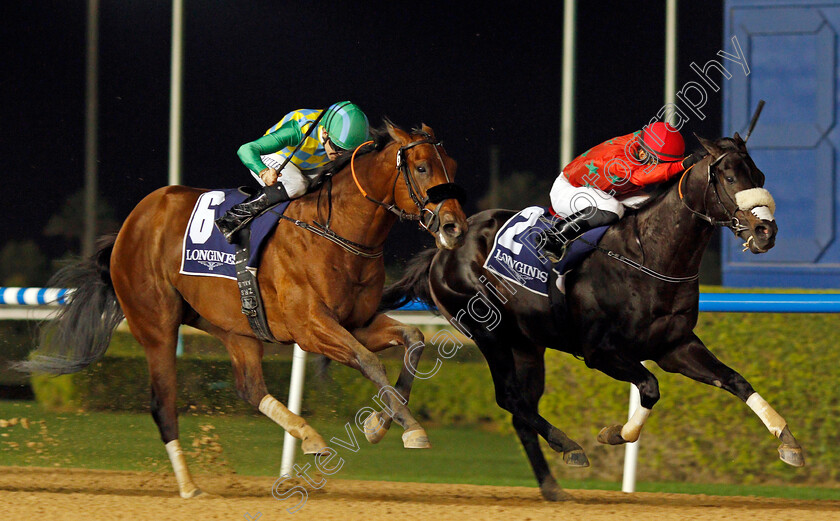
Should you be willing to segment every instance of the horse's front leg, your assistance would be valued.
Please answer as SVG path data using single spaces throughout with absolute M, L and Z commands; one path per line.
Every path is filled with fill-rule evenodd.
M 231 358 L 237 394 L 300 441 L 303 454 L 320 454 L 325 453 L 327 446 L 321 435 L 300 416 L 290 411 L 287 407 L 268 392 L 265 383 L 262 368 L 263 347 L 262 342 L 252 337 L 240 335 L 223 330 L 205 321 L 201 321 L 199 325 L 204 329 L 220 339 L 228 351 Z
M 791 433 L 786 422 L 753 388 L 741 375 L 718 360 L 694 334 L 690 341 L 669 352 L 656 362 L 663 370 L 682 374 L 697 381 L 725 389 L 745 402 L 762 421 L 771 433 L 781 440 L 779 451 L 781 460 L 793 466 L 799 467 L 804 466 L 804 458 L 801 447 Z
M 402 346 L 405 350 L 402 369 L 394 387 L 407 405 L 420 358 L 425 347 L 424 336 L 417 327 L 404 324 L 382 313 L 375 316 L 367 326 L 350 331 L 352 335 L 363 345 L 373 352 L 377 352 L 395 346 Z M 392 422 L 392 417 L 384 410 L 366 417 L 365 426 L 365 437 L 371 443 L 377 443 L 382 440 L 390 427 Z
M 378 390 L 377 397 L 393 419 L 404 428 L 404 432 L 402 437 L 405 448 L 431 448 L 428 437 L 425 431 L 411 414 L 406 405 L 407 401 L 389 384 L 385 370 L 377 355 L 363 345 L 335 319 L 333 315 L 327 311 L 311 316 L 303 329 L 294 332 L 294 336 L 304 350 L 321 353 L 332 359 L 358 370 L 376 385 Z

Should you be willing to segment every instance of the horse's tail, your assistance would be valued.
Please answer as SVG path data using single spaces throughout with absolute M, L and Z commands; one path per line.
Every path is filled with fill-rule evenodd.
M 110 258 L 116 238 L 115 234 L 101 238 L 96 254 L 63 267 L 48 281 L 51 287 L 72 288 L 66 305 L 62 306 L 54 317 L 41 323 L 39 347 L 27 360 L 13 363 L 11 367 L 21 372 L 59 374 L 78 372 L 103 356 L 109 345 L 113 331 L 125 316 L 116 297 L 110 274 Z
M 380 311 L 397 309 L 414 300 L 424 303 L 431 308 L 436 307 L 430 292 L 429 277 L 431 264 L 438 251 L 435 247 L 423 251 L 410 260 L 401 279 L 385 288 L 379 307 Z

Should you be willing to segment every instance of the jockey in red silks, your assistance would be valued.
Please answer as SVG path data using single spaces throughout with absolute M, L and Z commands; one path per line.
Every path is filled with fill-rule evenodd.
M 555 264 L 564 256 L 567 245 L 584 233 L 594 228 L 616 222 L 623 216 L 625 207 L 647 198 L 643 188 L 664 182 L 679 174 L 702 158 L 703 154 L 697 153 L 684 157 L 685 147 L 684 140 L 679 131 L 668 123 L 656 122 L 639 131 L 605 141 L 580 155 L 567 165 L 555 181 L 550 192 L 550 198 L 553 211 L 564 220 L 558 220 L 544 236 L 544 248 L 548 258 Z

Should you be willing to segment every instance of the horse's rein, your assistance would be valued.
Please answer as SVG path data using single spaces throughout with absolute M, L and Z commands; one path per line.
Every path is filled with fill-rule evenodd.
M 437 148 L 440 143 L 435 143 L 429 140 L 421 140 L 409 144 L 399 149 L 397 159 L 397 166 L 401 174 L 405 172 L 407 185 L 412 199 L 421 211 L 421 214 L 414 214 L 404 211 L 395 204 L 389 205 L 370 197 L 361 185 L 355 171 L 355 156 L 362 147 L 372 144 L 374 141 L 368 141 L 355 148 L 351 157 L 351 172 L 355 183 L 361 194 L 370 201 L 381 206 L 395 214 L 402 220 L 414 220 L 419 221 L 421 225 L 434 233 L 438 227 L 433 228 L 423 222 L 422 214 L 424 210 L 433 215 L 432 220 L 439 224 L 438 213 L 443 201 L 441 200 L 435 211 L 426 210 L 425 206 L 429 201 L 436 202 L 433 197 L 428 195 L 422 200 L 417 197 L 407 172 L 407 166 L 400 168 L 402 154 L 404 150 L 413 146 L 426 143 L 433 144 L 443 167 L 447 180 L 451 180 Z M 354 242 L 334 232 L 330 227 L 330 217 L 328 217 L 326 226 L 316 221 L 311 224 L 282 215 L 279 218 L 287 220 L 299 227 L 333 242 L 347 251 L 357 256 L 370 259 L 381 258 L 384 252 L 382 245 L 373 247 Z M 454 192 L 453 197 L 443 198 L 457 198 L 458 190 L 464 191 L 452 183 L 448 182 L 428 189 L 431 191 L 439 186 L 442 187 L 439 193 L 446 195 Z M 393 191 L 395 190 L 397 179 L 395 179 Z M 331 213 L 331 196 L 329 204 Z M 454 185 L 456 190 L 451 189 Z
M 280 219 L 289 221 L 295 225 L 303 229 L 328 240 L 336 244 L 345 250 L 357 256 L 369 259 L 374 259 L 382 257 L 384 253 L 383 245 L 375 246 L 370 246 L 358 243 L 341 236 L 333 231 L 330 227 L 332 209 L 331 186 L 331 181 L 332 173 L 328 173 L 327 180 L 320 186 L 323 190 L 323 184 L 330 183 L 330 187 L 328 190 L 328 201 L 329 213 L 326 221 L 326 225 L 322 224 L 315 219 L 312 224 L 296 219 L 293 219 L 281 214 Z M 320 217 L 320 193 L 319 191 L 318 205 L 318 214 Z M 371 142 L 361 144 L 356 150 L 362 146 Z

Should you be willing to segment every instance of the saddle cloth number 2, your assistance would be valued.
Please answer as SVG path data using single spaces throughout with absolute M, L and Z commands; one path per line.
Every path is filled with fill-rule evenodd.
M 507 229 L 498 239 L 498 244 L 508 249 L 517 256 L 524 245 L 516 240 L 517 236 L 524 231 L 534 226 L 537 220 L 545 213 L 541 207 L 530 207 L 525 209 L 520 213 L 519 217 L 523 217 L 527 220 L 515 224 Z

